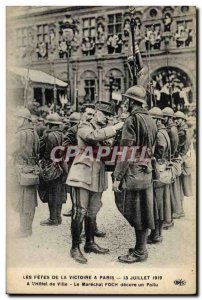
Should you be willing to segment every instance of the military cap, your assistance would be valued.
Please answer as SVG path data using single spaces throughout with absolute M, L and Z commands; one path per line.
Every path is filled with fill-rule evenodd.
M 172 116 L 174 116 L 174 112 L 172 108 L 168 107 L 164 108 L 162 111 L 164 116 L 174 117 Z
M 153 107 L 153 108 L 149 110 L 149 114 L 154 118 L 161 119 L 163 119 L 163 113 L 161 109 L 157 107 Z
M 73 112 L 69 117 L 69 121 L 72 123 L 79 123 L 81 119 L 81 113 L 77 112 Z
M 49 114 L 46 118 L 46 123 L 48 123 L 60 125 L 62 124 L 61 118 L 58 113 L 51 113 L 53 114 Z
M 144 87 L 140 85 L 136 85 L 131 87 L 130 87 L 123 96 L 125 96 L 138 102 L 140 102 L 144 104 L 146 104 L 146 91 Z
M 174 118 L 180 118 L 186 120 L 187 120 L 187 119 L 184 113 L 180 111 L 178 111 L 174 114 Z
M 115 113 L 114 105 L 112 103 L 103 101 L 101 101 L 96 104 L 96 109 L 102 111 L 102 112 L 110 115 L 114 115 Z

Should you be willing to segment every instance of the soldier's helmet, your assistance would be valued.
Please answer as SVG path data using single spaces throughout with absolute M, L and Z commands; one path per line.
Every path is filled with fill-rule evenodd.
M 53 113 L 49 115 L 46 117 L 46 121 L 47 125 L 48 123 L 52 124 L 61 125 L 62 123 L 61 118 L 58 113 Z
M 26 108 L 23 106 L 22 106 L 18 108 L 15 114 L 15 116 L 27 119 L 31 121 L 32 121 L 32 117 L 30 111 Z
M 146 104 L 146 91 L 143 86 L 139 85 L 135 85 L 135 86 L 130 87 L 123 96 L 127 96 L 126 97 L 134 100 L 138 102 L 140 102 L 144 104 Z
M 153 107 L 153 108 L 149 110 L 149 114 L 154 118 L 161 119 L 163 119 L 163 113 L 161 109 L 157 107 Z
M 186 120 L 187 120 L 187 119 L 184 113 L 180 111 L 178 111 L 174 114 L 174 118 L 180 118 Z
M 168 107 L 165 107 L 162 111 L 164 116 L 173 117 L 174 116 L 174 112 L 172 108 Z
M 78 112 L 74 112 L 70 115 L 69 120 L 71 123 L 75 123 L 76 124 L 80 122 L 81 118 L 81 114 Z

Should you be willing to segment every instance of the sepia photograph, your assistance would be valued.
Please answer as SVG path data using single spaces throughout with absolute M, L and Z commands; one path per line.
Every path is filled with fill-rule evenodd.
M 120 295 L 197 295 L 197 151 L 198 147 L 197 134 L 198 95 L 197 76 L 197 47 L 198 43 L 197 8 L 193 6 L 6 6 L 6 210 L 6 294 Z

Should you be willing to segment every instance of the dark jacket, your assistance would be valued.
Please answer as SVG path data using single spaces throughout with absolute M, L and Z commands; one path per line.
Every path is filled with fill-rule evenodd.
M 176 124 L 173 122 L 171 123 L 170 124 L 166 126 L 166 129 L 168 133 L 170 139 L 171 145 L 171 155 L 173 159 L 175 157 L 178 156 L 178 153 L 177 153 L 179 141 L 178 132 Z
M 44 202 L 48 202 L 51 206 L 56 201 L 58 205 L 66 202 L 66 194 L 65 187 L 63 182 L 64 172 L 62 169 L 62 162 L 53 162 L 51 158 L 51 153 L 54 148 L 62 145 L 63 141 L 63 134 L 61 129 L 57 127 L 53 127 L 50 129 L 46 130 L 41 141 L 40 153 L 41 159 L 40 163 L 43 174 L 40 179 L 39 190 L 38 189 L 40 199 Z M 63 153 L 57 150 L 56 158 L 62 158 Z
M 56 127 L 52 127 L 51 129 L 47 129 L 44 133 L 44 134 L 40 141 L 40 157 L 46 160 L 50 160 L 52 150 L 57 146 L 61 146 L 63 143 L 63 134 L 60 128 Z
M 130 116 L 126 120 L 123 127 L 121 142 L 121 146 L 139 146 L 141 150 L 142 145 L 151 151 L 147 151 L 147 158 L 151 158 L 155 142 L 157 132 L 157 128 L 155 123 L 151 116 L 147 113 L 149 112 L 143 108 L 139 107 L 135 107 Z M 114 178 L 120 181 L 124 175 L 127 176 L 127 172 L 131 172 L 130 168 L 130 164 L 126 161 L 117 164 L 114 173 Z
M 157 126 L 157 135 L 156 139 L 154 155 L 157 160 L 170 160 L 171 150 L 171 146 L 170 139 L 166 130 L 165 126 L 162 124 Z
M 189 150 L 191 143 L 191 137 L 189 132 L 188 125 L 186 124 L 184 124 L 178 127 L 179 144 L 178 147 L 178 153 L 182 156 L 186 155 Z
M 76 146 L 77 144 L 77 136 L 78 128 L 79 124 L 77 124 L 68 129 L 66 135 L 65 133 L 63 145 L 66 146 Z

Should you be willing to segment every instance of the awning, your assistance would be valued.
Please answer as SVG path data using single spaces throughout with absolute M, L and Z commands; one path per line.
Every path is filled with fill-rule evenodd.
M 58 85 L 56 86 L 67 87 L 67 83 L 63 81 L 62 81 L 57 78 L 42 71 L 31 69 L 28 70 L 27 68 L 21 68 L 15 67 L 17 68 L 12 68 L 8 70 L 10 71 L 22 77 L 23 77 L 24 81 L 28 79 L 28 73 L 29 75 L 29 80 L 36 82 L 50 84 L 54 85 L 54 84 Z

